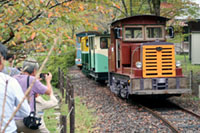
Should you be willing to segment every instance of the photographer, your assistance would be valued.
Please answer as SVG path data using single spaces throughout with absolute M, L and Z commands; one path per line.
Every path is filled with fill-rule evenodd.
M 39 65 L 35 59 L 29 58 L 31 59 L 26 59 L 23 64 L 23 68 L 24 72 L 22 72 L 22 74 L 14 76 L 15 80 L 16 78 L 17 80 L 21 86 L 24 92 L 26 91 L 28 87 L 27 88 L 28 82 L 30 86 L 33 81 L 34 81 L 37 71 L 39 67 Z M 52 77 L 51 73 L 49 73 L 45 75 L 45 77 L 46 85 L 42 84 L 37 78 L 32 88 L 29 95 L 29 101 L 31 109 L 31 111 L 34 111 L 34 98 L 36 95 L 37 94 L 43 94 L 50 95 L 52 91 L 52 88 L 51 83 Z M 32 133 L 40 132 L 38 128 L 38 130 L 33 130 L 26 127 L 23 122 L 23 118 L 16 118 L 16 122 L 18 129 L 17 131 L 20 132 L 27 132 Z

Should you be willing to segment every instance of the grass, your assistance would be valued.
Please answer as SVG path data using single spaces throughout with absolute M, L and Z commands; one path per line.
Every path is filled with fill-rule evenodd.
M 46 126 L 50 132 L 51 133 L 59 133 L 59 130 L 58 132 L 57 128 L 59 124 L 59 119 L 58 118 L 56 119 L 57 116 L 53 113 L 56 113 L 56 110 L 52 109 L 47 109 L 49 110 L 46 110 L 44 115 L 44 119 Z
M 97 118 L 97 117 L 93 115 L 94 110 L 90 109 L 89 109 L 84 105 L 81 102 L 81 98 L 79 97 L 75 97 L 75 132 L 80 133 L 86 133 L 91 132 L 95 129 L 93 129 L 93 124 L 96 122 Z M 51 109 L 45 110 L 44 118 L 46 126 L 49 130 L 52 133 L 57 133 L 59 132 L 57 128 L 58 128 L 59 122 L 60 122 L 59 119 L 56 119 L 57 116 L 54 114 L 57 112 L 61 112 L 62 115 L 64 115 L 68 116 L 68 105 L 66 104 L 64 104 L 64 100 L 63 98 L 61 106 L 60 111 L 56 111 L 55 109 Z M 68 123 L 67 128 L 68 126 L 68 133 L 69 131 L 69 118 L 67 122 Z M 44 99 L 48 100 L 48 96 L 44 96 Z M 60 93 L 57 89 L 57 94 L 58 92 L 60 96 Z
M 189 56 L 187 55 L 176 55 L 176 62 L 177 60 L 181 61 L 181 65 L 182 63 L 181 67 L 183 68 L 183 73 L 187 73 L 192 70 L 194 72 L 192 73 L 196 73 L 200 72 L 200 65 L 195 65 L 191 64 L 191 62 L 189 60 Z
M 93 130 L 93 125 L 97 119 L 97 117 L 93 116 L 95 115 L 92 115 L 94 111 L 95 110 L 89 109 L 84 105 L 81 103 L 81 99 L 80 97 L 76 97 L 75 100 L 75 132 L 80 133 L 85 133 L 92 132 Z M 63 115 L 67 115 L 68 117 L 68 106 L 65 104 L 63 104 L 61 108 L 61 114 Z M 70 127 L 69 122 L 69 117 L 67 123 L 68 123 L 67 127 L 68 127 Z M 69 132 L 69 128 L 68 128 L 68 132 Z
M 94 111 L 95 110 L 89 109 L 84 105 L 81 103 L 81 99 L 80 97 L 76 97 L 75 102 L 76 107 L 75 108 L 75 113 L 76 119 L 75 117 L 76 125 L 76 132 L 79 133 L 88 133 L 93 131 L 93 124 L 96 122 L 97 118 L 98 117 L 96 117 L 93 115 L 92 115 Z
M 44 111 L 44 118 L 45 124 L 48 129 L 50 132 L 51 133 L 59 133 L 59 130 L 58 132 L 57 128 L 59 124 L 59 118 L 55 118 L 58 117 L 55 113 L 59 112 L 53 108 L 50 109 L 48 109 Z M 42 95 L 42 96 L 45 100 L 49 100 L 49 96 L 45 95 Z M 59 93 L 59 90 L 57 88 L 53 88 L 54 90 L 54 94 L 57 93 Z

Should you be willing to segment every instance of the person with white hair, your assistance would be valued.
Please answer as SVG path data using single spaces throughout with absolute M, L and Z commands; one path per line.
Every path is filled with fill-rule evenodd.
M 35 78 L 38 68 L 39 70 L 39 65 L 36 60 L 32 58 L 29 58 L 25 60 L 23 64 L 23 71 L 21 74 L 14 76 L 15 80 L 16 78 L 17 80 L 21 86 L 23 91 L 25 92 L 27 89 L 29 84 L 30 86 L 33 81 L 34 81 L 36 77 Z M 52 75 L 49 71 L 49 73 L 45 75 L 45 77 L 46 85 L 45 85 L 39 81 L 41 80 L 36 79 L 36 81 L 33 86 L 30 92 L 29 97 L 29 101 L 31 109 L 31 111 L 35 111 L 34 104 L 35 106 L 35 98 L 36 94 L 43 94 L 50 95 L 52 92 L 51 79 L 52 81 Z M 23 122 L 23 118 L 15 118 L 16 123 L 18 128 L 17 130 L 18 132 L 22 132 L 35 133 L 40 132 L 39 129 L 35 130 L 30 129 L 25 126 Z

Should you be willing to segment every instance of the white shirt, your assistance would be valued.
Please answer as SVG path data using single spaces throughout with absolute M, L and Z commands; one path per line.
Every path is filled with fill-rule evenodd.
M 50 98 L 49 100 L 45 100 L 40 96 L 39 95 L 36 99 L 36 111 L 39 112 L 44 111 L 46 109 L 52 108 L 58 105 L 58 101 L 54 95 L 55 94 L 51 93 Z
M 15 110 L 15 109 L 22 99 L 23 99 L 24 95 L 24 94 L 21 87 L 17 81 L 17 80 L 1 72 L 0 73 L 0 118 L 1 120 L 2 108 L 3 104 L 4 96 L 6 85 L 6 81 L 8 81 L 7 90 L 6 102 L 4 112 L 4 117 L 1 131 L 2 129 L 3 131 L 4 127 L 10 118 L 12 114 Z M 30 107 L 26 99 L 22 104 L 16 115 L 18 117 L 25 117 L 29 115 L 30 113 Z M 15 123 L 14 118 L 10 123 L 8 127 L 7 127 L 5 132 L 7 133 L 11 133 L 16 131 L 17 128 Z

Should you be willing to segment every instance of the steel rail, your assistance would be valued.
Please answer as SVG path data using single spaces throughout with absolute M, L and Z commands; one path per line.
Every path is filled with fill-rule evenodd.
M 157 113 L 151 109 L 140 104 L 141 107 L 149 112 L 154 116 L 159 119 L 163 121 L 165 125 L 166 125 L 171 129 L 173 133 L 180 133 L 180 131 L 167 120 L 159 114 Z
M 176 103 L 171 103 L 179 109 L 192 115 L 199 119 L 200 119 L 200 115 L 190 110 L 184 108 L 180 106 L 175 104 Z

